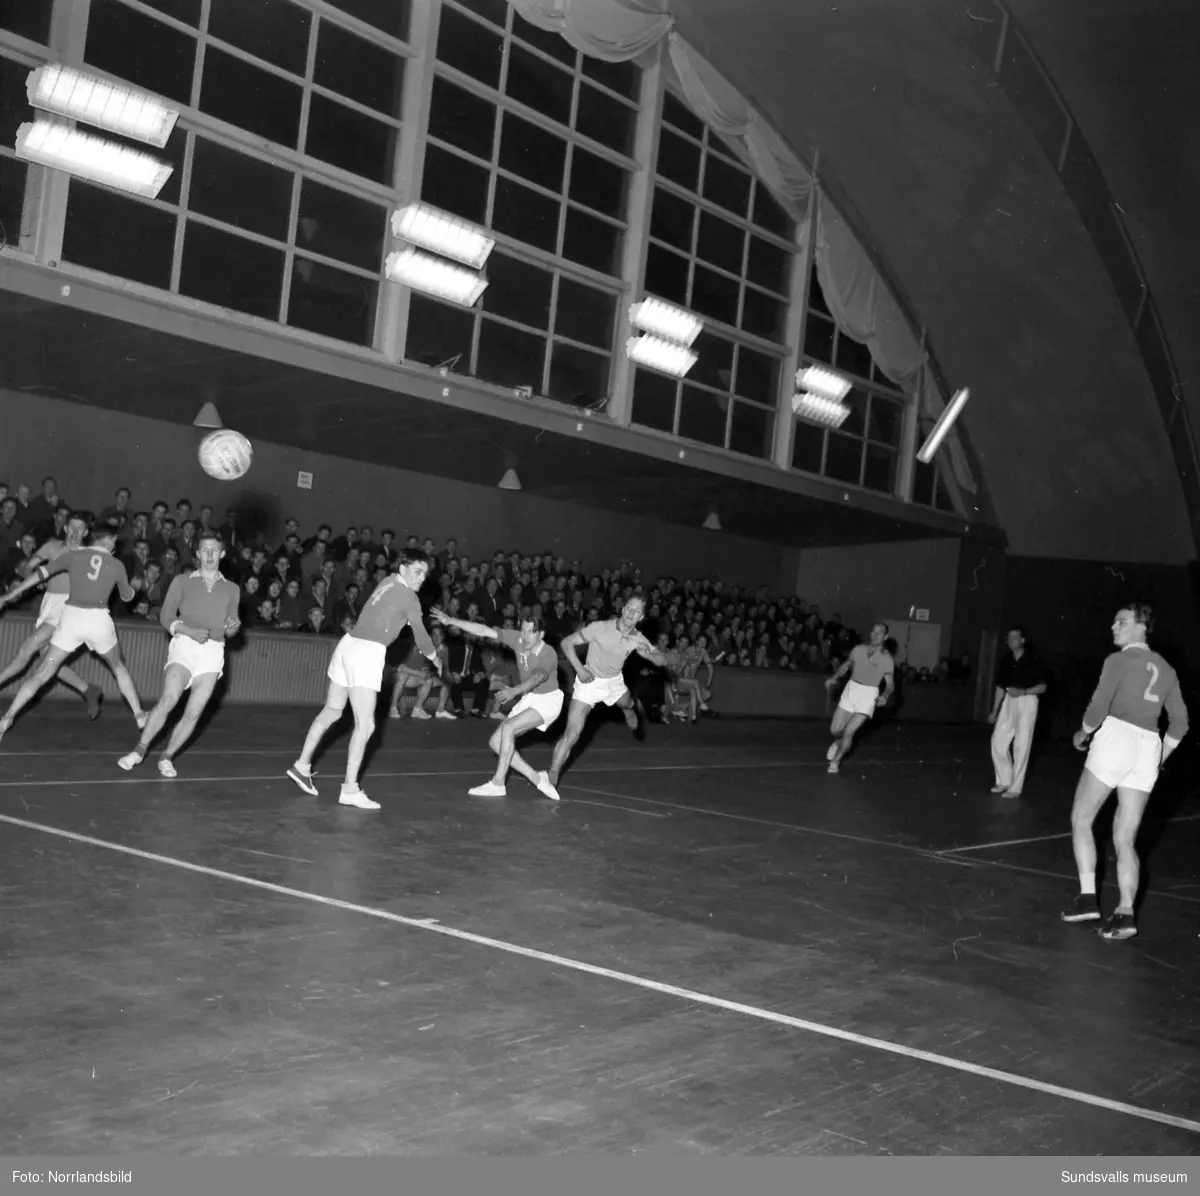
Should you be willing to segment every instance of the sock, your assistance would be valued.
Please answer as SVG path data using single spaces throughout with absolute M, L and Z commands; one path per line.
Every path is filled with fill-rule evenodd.
M 1114 913 L 1132 916 L 1133 912 L 1132 904 L 1126 904 L 1122 903 L 1116 909 Z
M 1080 873 L 1080 891 L 1082 895 L 1089 896 L 1093 896 L 1096 894 L 1095 881 L 1095 872 L 1091 873 Z

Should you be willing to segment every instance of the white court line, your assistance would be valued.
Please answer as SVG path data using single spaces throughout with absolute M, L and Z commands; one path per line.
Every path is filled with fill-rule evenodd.
M 986 850 L 996 848 L 1062 839 L 1071 837 L 1071 832 L 1062 832 L 1053 834 L 957 847 L 940 850 L 937 854 L 942 855 Z M 1200 813 L 1165 819 L 1161 823 L 1156 824 L 1151 821 L 1152 825 L 1162 825 L 1168 827 L 1177 823 L 1189 822 L 1200 819 Z
M 585 799 L 574 799 L 569 805 L 586 804 L 610 810 L 619 810 L 658 819 L 667 819 L 671 815 L 639 810 L 626 806 L 617 806 L 610 803 L 604 803 L 590 802 Z
M 4 823 L 208 876 L 430 932 L 559 967 L 563 967 L 698 1004 L 892 1054 L 1176 1128 L 1200 1134 L 1200 1122 L 900 1044 L 687 989 L 446 926 L 434 920 L 408 917 L 373 907 L 348 902 L 205 866 L 1 814 Z

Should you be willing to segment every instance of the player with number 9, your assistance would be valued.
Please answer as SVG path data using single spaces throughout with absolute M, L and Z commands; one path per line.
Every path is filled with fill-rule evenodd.
M 1095 888 L 1096 850 L 1092 828 L 1095 819 L 1114 788 L 1119 800 L 1113 827 L 1120 895 L 1118 909 L 1101 925 L 1100 934 L 1107 939 L 1127 939 L 1137 934 L 1133 907 L 1141 871 L 1134 844 L 1148 799 L 1157 781 L 1161 767 L 1188 731 L 1188 715 L 1174 668 L 1146 642 L 1153 627 L 1153 613 L 1149 605 L 1137 602 L 1119 610 L 1111 628 L 1116 651 L 1105 660 L 1100 681 L 1084 716 L 1082 728 L 1074 735 L 1074 746 L 1089 753 L 1075 795 L 1071 819 L 1074 852 L 1080 879 L 1080 894 L 1061 916 L 1063 921 L 1075 923 L 1102 919 Z M 1160 737 L 1159 724 L 1164 710 L 1169 720 L 1165 739 Z
M 93 533 L 89 546 L 69 549 L 50 563 L 39 566 L 25 581 L 0 598 L 1 607 L 60 573 L 68 574 L 70 589 L 58 626 L 37 669 L 22 685 L 0 723 L 0 739 L 9 730 L 16 716 L 55 675 L 64 662 L 80 647 L 85 645 L 104 660 L 113 671 L 121 693 L 131 707 L 140 729 L 147 719 L 131 677 L 123 661 L 115 628 L 108 607 L 113 591 L 117 589 L 123 601 L 132 601 L 135 595 L 124 565 L 111 554 L 117 537 L 115 531 L 105 528 Z

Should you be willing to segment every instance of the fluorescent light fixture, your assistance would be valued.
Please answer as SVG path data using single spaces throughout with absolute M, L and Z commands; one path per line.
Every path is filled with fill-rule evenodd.
M 66 172 L 74 176 L 148 198 L 155 198 L 173 171 L 173 167 L 148 155 L 88 134 L 81 133 L 61 122 L 40 119 L 24 123 L 18 129 L 15 149 L 19 158 Z
M 510 491 L 521 491 L 522 487 L 515 469 L 508 468 L 498 484 L 498 489 Z
M 815 366 L 810 366 L 796 373 L 796 383 L 801 389 L 811 394 L 829 399 L 835 402 L 842 400 L 851 389 L 851 382 L 834 371 Z
M 702 525 L 703 529 L 718 531 L 722 531 L 722 526 L 720 522 L 718 514 L 714 511 L 710 511 L 707 516 Z
M 964 388 L 956 392 L 950 404 L 946 407 L 931 433 L 917 454 L 917 459 L 924 464 L 929 464 L 944 439 L 957 419 L 970 396 L 969 389 Z
M 630 318 L 635 327 L 659 337 L 684 345 L 691 346 L 703 328 L 703 321 L 690 313 L 657 299 L 649 297 L 630 308 Z
M 793 413 L 809 422 L 835 428 L 840 427 L 851 411 L 839 402 L 822 395 L 803 392 L 793 396 L 792 403 Z
M 495 243 L 478 227 L 449 214 L 421 203 L 414 203 L 393 213 L 392 228 L 395 236 L 416 246 L 455 260 L 477 270 L 484 265 Z
M 476 303 L 488 285 L 487 280 L 472 271 L 410 248 L 387 255 L 386 264 L 387 277 L 433 297 L 468 308 Z
M 178 118 L 178 112 L 149 95 L 58 64 L 48 64 L 31 71 L 27 83 L 27 94 L 31 106 L 66 118 L 78 120 L 116 134 L 143 141 L 160 148 L 164 147 Z
M 645 335 L 627 340 L 626 349 L 628 358 L 635 363 L 675 377 L 684 377 L 698 360 L 698 356 L 687 347 L 656 336 Z

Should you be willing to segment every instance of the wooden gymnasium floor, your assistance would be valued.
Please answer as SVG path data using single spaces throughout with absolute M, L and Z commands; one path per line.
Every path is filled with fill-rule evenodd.
M 1196 1154 L 1200 1141 L 1197 933 L 1200 910 L 1200 804 L 1178 782 L 1155 797 L 1144 838 L 1151 880 L 1136 940 L 1118 945 L 1056 918 L 1077 885 L 1064 825 L 1081 757 L 1052 743 L 1037 750 L 1024 801 L 991 797 L 987 728 L 876 727 L 836 778 L 824 774 L 824 725 L 718 720 L 695 727 L 652 727 L 638 744 L 619 721 L 599 725 L 552 805 L 515 777 L 506 800 L 470 799 L 465 790 L 490 774 L 489 722 L 384 722 L 364 786 L 385 808 L 368 813 L 336 805 L 345 731 L 319 761 L 321 798 L 304 797 L 284 776 L 313 711 L 220 708 L 167 783 L 150 763 L 130 777 L 115 766 L 137 734 L 126 709 L 111 701 L 96 725 L 71 701 L 32 708 L 0 747 L 0 858 L 4 870 L 0 1152 L 17 1156 L 145 1153 L 404 1154 L 718 1153 L 723 1154 Z M 549 758 L 545 741 L 527 749 L 535 765 Z

